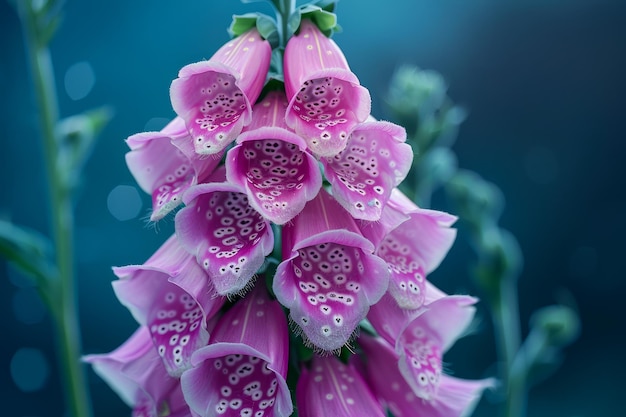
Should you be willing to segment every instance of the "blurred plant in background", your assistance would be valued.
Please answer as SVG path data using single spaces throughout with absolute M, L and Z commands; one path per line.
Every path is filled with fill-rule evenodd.
M 255 13 L 235 17 L 230 29 L 237 42 L 228 42 L 211 60 L 186 66 L 172 85 L 172 104 L 179 117 L 160 132 L 140 133 L 129 138 L 128 166 L 142 188 L 153 196 L 154 222 L 183 205 L 176 215 L 176 233 L 145 264 L 116 268 L 115 292 L 142 326 L 125 344 L 110 354 L 85 357 L 139 416 L 209 415 L 231 413 L 290 415 L 294 404 L 299 415 L 418 415 L 459 416 L 471 410 L 483 389 L 492 387 L 493 379 L 467 381 L 442 374 L 442 354 L 466 331 L 474 315 L 474 297 L 445 295 L 424 279 L 444 257 L 455 236 L 450 226 L 457 219 L 446 213 L 428 210 L 434 192 L 442 188 L 461 219 L 462 229 L 479 256 L 470 273 L 492 315 L 498 349 L 498 378 L 504 416 L 524 417 L 528 386 L 558 367 L 562 348 L 577 338 L 580 324 L 573 306 L 549 306 L 534 313 L 527 338 L 522 337 L 518 314 L 517 287 L 522 265 L 521 252 L 513 235 L 497 225 L 504 203 L 501 191 L 475 173 L 459 169 L 451 147 L 465 115 L 447 96 L 447 88 L 440 74 L 411 67 L 399 68 L 391 82 L 387 103 L 396 124 L 369 120 L 369 92 L 361 86 L 336 45 L 326 37 L 338 29 L 333 2 L 324 0 L 295 7 L 295 1 L 273 0 L 277 18 Z M 72 416 L 93 415 L 81 365 L 80 330 L 76 306 L 73 247 L 73 204 L 82 169 L 111 112 L 104 107 L 59 121 L 49 44 L 60 21 L 61 1 L 15 1 L 23 25 L 37 99 L 49 185 L 51 238 L 5 221 L 0 222 L 0 253 L 34 279 L 56 325 L 67 403 Z M 253 245 L 228 242 L 232 220 L 247 220 L 236 233 L 255 227 Z M 294 162 L 281 175 L 282 163 L 266 167 L 254 162 L 262 151 Z M 317 261 L 336 252 L 346 265 Z M 324 267 L 346 269 L 326 281 Z M 329 383 L 339 377 L 351 382 L 345 389 Z M 237 263 L 219 261 L 233 256 L 245 248 Z M 319 54 L 320 68 L 309 58 L 312 50 Z M 294 332 L 289 333 L 285 316 L 287 307 Z M 215 114 L 212 104 L 233 110 Z M 206 378 L 207 372 L 223 373 L 223 378 Z M 300 278 L 313 268 L 310 282 Z M 292 188 L 304 191 L 300 195 L 283 191 Z M 341 113 L 327 115 L 328 105 Z M 297 175 L 299 184 L 283 180 Z M 270 199 L 259 190 L 272 190 Z

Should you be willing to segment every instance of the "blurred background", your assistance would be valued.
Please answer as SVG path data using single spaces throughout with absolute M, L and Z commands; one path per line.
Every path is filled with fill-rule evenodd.
M 403 63 L 440 72 L 449 84 L 449 96 L 469 114 L 454 146 L 461 167 L 477 172 L 503 189 L 507 204 L 500 224 L 517 236 L 526 260 L 518 288 L 524 332 L 533 310 L 566 299 L 575 299 L 582 321 L 582 337 L 565 351 L 562 368 L 530 390 L 529 417 L 626 416 L 626 406 L 619 392 L 624 388 L 625 282 L 621 257 L 626 249 L 626 199 L 624 191 L 626 139 L 623 128 L 623 112 L 626 93 L 626 2 L 619 0 L 528 0 L 522 1 L 466 0 L 341 0 L 336 8 L 343 32 L 334 36 L 363 85 L 371 90 L 374 116 L 386 118 L 384 99 L 391 75 Z M 229 38 L 226 31 L 233 14 L 268 10 L 264 5 L 225 1 L 156 2 L 147 0 L 92 2 L 67 0 L 63 24 L 51 46 L 62 117 L 106 104 L 116 113 L 102 135 L 84 172 L 76 208 L 76 248 L 83 347 L 85 353 L 109 352 L 123 342 L 137 326 L 113 295 L 111 266 L 141 263 L 173 232 L 173 218 L 162 220 L 156 228 L 146 224 L 151 199 L 140 191 L 125 165 L 126 137 L 137 132 L 159 129 L 174 116 L 167 91 L 181 66 L 207 58 Z M 2 96 L 0 171 L 0 216 L 47 234 L 48 211 L 41 146 L 21 27 L 9 2 L 0 0 L 0 89 Z M 3 335 L 0 350 L 0 415 L 11 417 L 65 416 L 50 320 L 29 281 L 0 260 L 0 308 Z M 457 343 L 445 359 L 457 377 L 478 378 L 494 374 L 496 358 L 491 324 L 485 305 L 478 305 L 482 323 L 477 333 Z M 448 292 L 464 292 L 480 296 L 466 271 L 474 256 L 461 227 L 455 247 L 430 280 Z M 90 369 L 89 380 L 96 416 L 130 416 L 130 411 Z M 485 397 L 474 415 L 496 416 L 495 398 Z M 442 199 L 435 198 L 433 208 L 447 210 Z

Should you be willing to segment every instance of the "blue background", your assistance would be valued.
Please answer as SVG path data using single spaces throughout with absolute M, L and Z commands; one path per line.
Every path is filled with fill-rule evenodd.
M 626 203 L 623 181 L 626 175 L 624 121 L 626 34 L 626 3 L 619 0 L 528 0 L 524 1 L 466 0 L 341 0 L 337 10 L 343 32 L 333 37 L 344 51 L 354 72 L 372 93 L 374 115 L 385 118 L 383 99 L 392 72 L 405 62 L 442 73 L 450 86 L 449 95 L 469 112 L 454 148 L 462 167 L 474 170 L 503 189 L 507 202 L 501 225 L 516 234 L 526 258 L 519 292 L 524 332 L 531 312 L 565 297 L 575 298 L 582 318 L 583 336 L 566 351 L 564 364 L 554 376 L 530 390 L 529 416 L 569 417 L 626 415 L 620 392 L 624 387 L 624 270 L 623 263 Z M 259 4 L 243 5 L 236 1 L 70 1 L 66 3 L 64 23 L 51 45 L 62 117 L 105 104 L 114 107 L 115 117 L 103 133 L 85 170 L 76 205 L 76 249 L 83 348 L 86 353 L 108 352 L 123 342 L 137 326 L 126 309 L 118 303 L 111 288 L 111 266 L 143 262 L 173 232 L 172 218 L 160 222 L 157 230 L 145 224 L 151 199 L 140 192 L 142 206 L 138 217 L 125 221 L 116 220 L 107 207 L 110 192 L 119 185 L 136 186 L 124 163 L 126 136 L 151 128 L 174 116 L 169 100 L 168 86 L 181 66 L 207 58 L 228 39 L 225 30 L 233 14 L 266 9 Z M 19 21 L 7 1 L 0 1 L 0 87 L 2 108 L 0 127 L 0 216 L 46 233 L 48 219 L 47 200 L 35 106 Z M 51 325 L 27 280 L 0 262 L 0 313 L 3 337 L 0 346 L 0 415 L 12 417 L 65 416 L 54 353 Z M 459 342 L 445 359 L 458 377 L 477 378 L 493 374 L 495 357 L 492 330 L 485 306 L 478 306 L 484 322 L 477 334 Z M 454 248 L 430 280 L 448 292 L 467 292 L 480 296 L 466 270 L 473 257 L 462 228 Z M 81 60 L 89 63 L 95 76 L 95 86 L 85 98 L 73 101 L 66 92 L 64 77 L 70 67 Z M 130 415 L 129 409 L 89 370 L 89 381 L 97 416 Z M 17 371 L 34 377 L 35 391 L 21 391 L 11 375 L 11 359 L 24 346 L 42 352 L 47 375 L 35 361 Z M 489 396 L 479 405 L 476 416 L 495 416 L 496 408 Z

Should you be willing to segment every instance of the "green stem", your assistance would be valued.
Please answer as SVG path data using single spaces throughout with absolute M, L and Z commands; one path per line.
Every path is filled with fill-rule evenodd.
M 272 0 L 277 10 L 277 21 L 279 26 L 281 30 L 280 37 L 280 42 L 282 47 L 284 48 L 291 34 L 288 27 L 289 19 L 295 10 L 296 2 L 295 0 Z
M 498 355 L 502 360 L 501 377 L 505 385 L 505 391 L 506 395 L 504 413 L 504 417 L 523 417 L 526 413 L 526 398 L 525 377 L 524 373 L 512 372 L 521 343 L 521 338 L 518 302 L 516 288 L 516 281 L 511 277 L 506 277 L 502 280 L 498 299 L 493 302 L 493 311 L 494 329 L 497 341 Z
M 73 246 L 73 210 L 71 196 L 66 185 L 63 181 L 62 171 L 63 167 L 57 165 L 60 148 L 55 132 L 58 119 L 58 109 L 52 63 L 48 47 L 40 39 L 41 28 L 30 1 L 18 1 L 19 14 L 23 24 L 38 108 L 44 147 L 45 161 L 49 190 L 52 230 L 59 279 L 50 282 L 50 296 L 53 300 L 52 315 L 57 329 L 57 353 L 63 374 L 66 399 L 67 405 L 70 409 L 70 415 L 77 417 L 88 417 L 92 415 L 88 390 L 84 370 L 80 360 L 81 353 L 77 301 L 75 290 Z

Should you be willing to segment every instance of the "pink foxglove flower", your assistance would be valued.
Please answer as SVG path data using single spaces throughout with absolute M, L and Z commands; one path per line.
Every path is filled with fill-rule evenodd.
M 200 154 L 214 154 L 219 152 L 235 139 L 242 129 L 251 119 L 252 106 L 258 98 L 266 79 L 271 57 L 271 45 L 261 37 L 258 30 L 254 28 L 223 45 L 210 59 L 185 66 L 180 71 L 177 78 L 171 84 L 170 93 L 172 105 L 177 114 L 183 118 L 192 137 L 196 152 Z
M 308 146 L 314 154 L 321 156 L 332 156 L 344 149 L 350 134 L 356 124 L 365 121 L 370 112 L 371 100 L 368 90 L 361 86 L 356 76 L 352 73 L 342 52 L 335 42 L 325 36 L 314 23 L 307 19 L 303 19 L 298 34 L 293 36 L 287 43 L 284 58 L 284 73 L 286 94 L 290 101 L 286 116 L 286 122 L 300 135 L 306 138 Z
M 451 247 L 456 237 L 456 230 L 450 227 L 458 218 L 447 213 L 419 208 L 397 189 L 394 189 L 389 200 L 382 213 L 380 221 L 364 224 L 360 223 L 362 233 L 377 246 L 376 254 L 387 262 L 391 270 L 389 292 L 394 298 L 400 307 L 408 309 L 417 309 L 423 305 L 426 295 L 426 276 L 437 268 Z
M 184 373 L 180 379 L 185 398 L 191 409 L 199 416 L 205 417 L 212 416 L 286 417 L 291 415 L 293 408 L 289 389 L 285 380 L 287 374 L 289 349 L 287 321 L 280 305 L 269 298 L 264 285 L 257 285 L 255 289 L 243 299 L 239 301 L 223 315 L 212 333 L 211 344 L 197 351 L 192 358 L 193 368 Z
M 172 417 L 192 417 L 191 412 L 183 397 L 179 379 L 170 376 L 164 366 L 151 339 L 150 331 L 143 325 L 123 344 L 114 351 L 107 354 L 97 354 L 84 356 L 83 360 L 91 364 L 95 372 L 133 409 L 132 417 L 157 417 L 165 415 Z
M 274 241 L 273 233 L 269 221 L 252 208 L 245 193 L 235 185 L 225 182 L 225 169 L 218 169 L 211 178 L 213 182 L 197 185 L 187 191 L 184 197 L 185 207 L 178 212 L 175 218 L 176 233 L 184 247 L 195 256 L 197 261 L 209 276 L 217 293 L 221 295 L 232 295 L 242 293 L 251 284 L 253 276 L 273 249 Z
M 290 317 L 302 330 L 306 340 L 319 349 L 326 351 L 333 351 L 339 349 L 350 340 L 360 321 L 365 318 L 370 306 L 378 301 L 387 289 L 389 272 L 384 261 L 373 254 L 374 246 L 359 233 L 353 218 L 323 188 L 317 197 L 309 202 L 300 214 L 290 223 L 283 227 L 283 261 L 277 269 L 273 284 L 273 290 L 281 304 L 290 309 Z
M 150 220 L 158 221 L 182 203 L 182 194 L 191 186 L 201 181 L 213 172 L 219 163 L 220 157 L 206 158 L 200 158 L 196 155 L 188 155 L 176 147 L 177 142 L 191 140 L 183 120 L 177 117 L 159 132 L 148 132 L 140 133 L 130 136 L 126 141 L 131 150 L 126 155 L 126 162 L 138 185 L 146 192 L 152 196 L 153 211 Z
M 354 218 L 372 221 L 379 220 L 383 209 L 394 188 L 402 182 L 410 170 L 413 158 L 413 154 L 411 146 L 405 143 L 406 135 L 404 128 L 389 122 L 371 121 L 356 126 L 350 135 L 346 148 L 334 156 L 322 158 L 326 177 L 332 185 L 333 194 L 337 200 Z
M 398 357 L 397 364 L 399 371 L 416 396 L 427 400 L 436 397 L 442 374 L 442 356 L 462 334 L 472 321 L 475 311 L 473 305 L 478 300 L 468 296 L 445 296 L 428 304 L 422 309 L 410 313 L 406 310 L 399 308 L 391 297 L 387 295 L 378 303 L 372 307 L 368 315 L 368 320 L 381 336 L 394 346 Z
M 306 142 L 285 125 L 284 116 L 287 105 L 284 93 L 276 91 L 270 93 L 254 107 L 252 122 L 237 139 L 238 144 L 228 152 L 226 160 L 227 176 L 230 182 L 246 190 L 250 205 L 266 218 L 277 224 L 284 224 L 298 214 L 307 202 L 316 196 L 322 184 L 322 176 L 316 159 L 306 151 Z
M 168 372 L 173 376 L 179 377 L 185 369 L 189 368 L 191 355 L 196 349 L 206 344 L 209 338 L 207 321 L 217 314 L 224 302 L 223 297 L 211 297 L 210 283 L 204 272 L 197 264 L 193 256 L 183 249 L 176 237 L 172 236 L 142 265 L 134 265 L 114 268 L 114 272 L 120 279 L 112 284 L 120 302 L 128 308 L 138 322 L 148 328 L 158 353 L 162 358 Z
M 440 380 L 437 395 L 428 399 L 420 398 L 406 382 L 396 365 L 398 358 L 392 346 L 380 338 L 374 338 L 368 335 L 361 335 L 359 343 L 367 357 L 364 366 L 366 379 L 380 401 L 392 412 L 395 417 L 462 417 L 471 414 L 483 391 L 494 386 L 493 379 L 475 380 L 468 380 L 442 375 Z
M 385 417 L 386 415 L 379 402 L 373 394 L 361 375 L 351 364 L 346 365 L 333 356 L 314 356 L 310 371 L 303 367 L 296 389 L 296 398 L 299 417 L 331 416 L 336 417 Z

